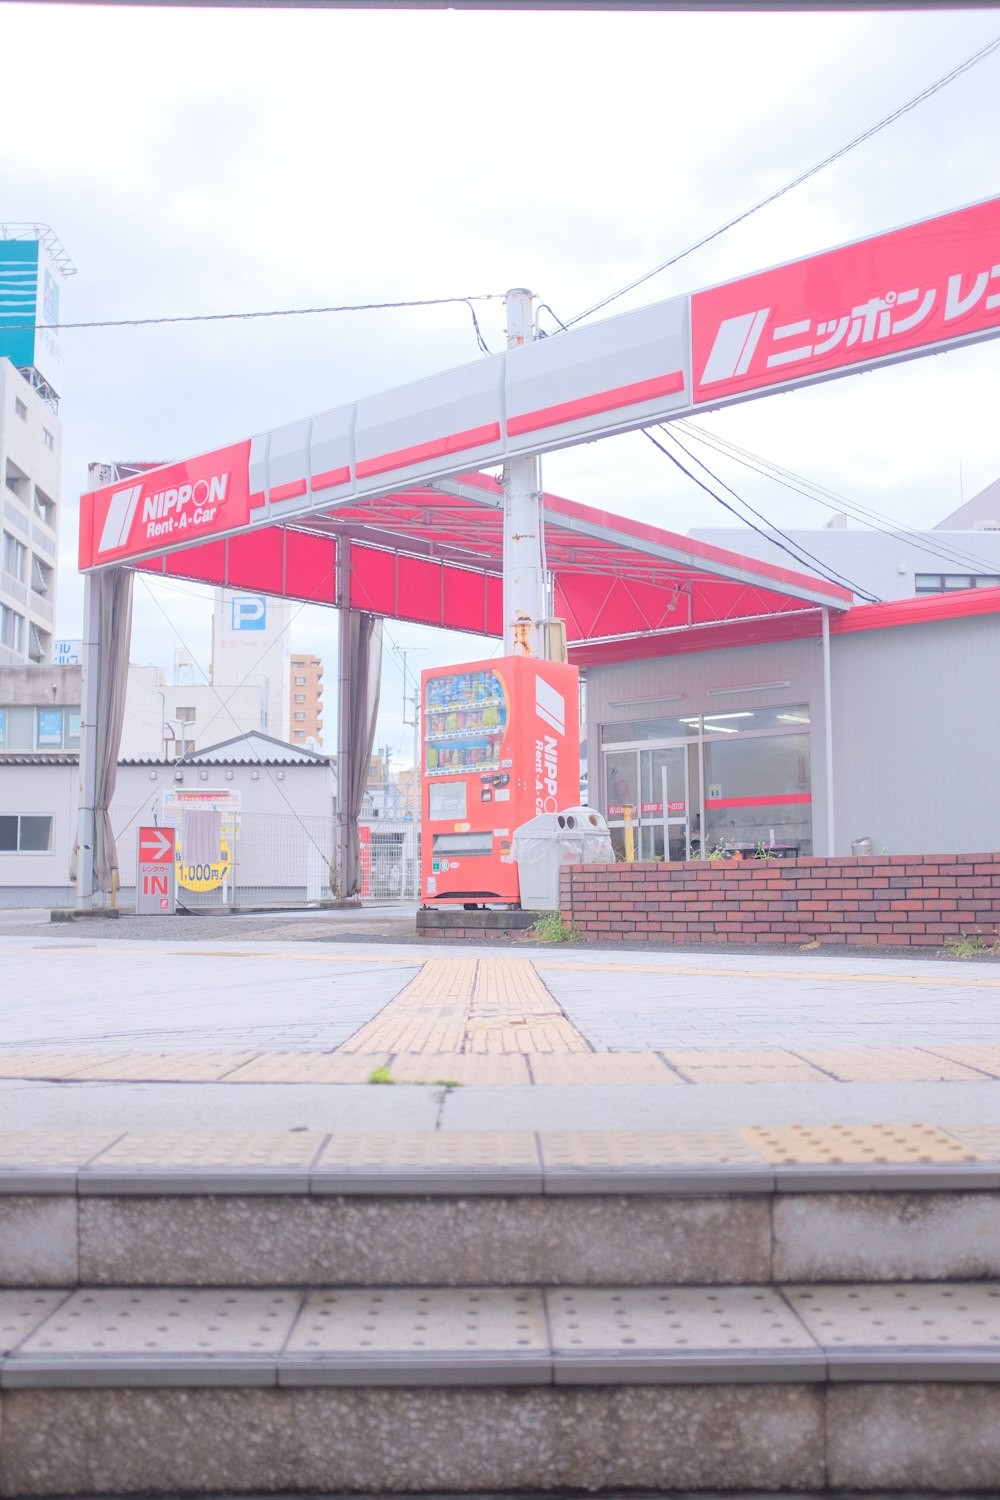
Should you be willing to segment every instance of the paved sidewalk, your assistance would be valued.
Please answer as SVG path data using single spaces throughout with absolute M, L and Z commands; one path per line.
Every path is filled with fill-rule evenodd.
M 1000 1125 L 1000 966 L 939 960 L 812 954 L 603 953 L 569 948 L 471 948 L 443 944 L 293 941 L 251 937 L 228 942 L 92 938 L 102 919 L 55 932 L 35 926 L 18 935 L 0 927 L 0 1127 L 266 1129 L 442 1130 L 592 1128 L 733 1129 L 789 1125 Z

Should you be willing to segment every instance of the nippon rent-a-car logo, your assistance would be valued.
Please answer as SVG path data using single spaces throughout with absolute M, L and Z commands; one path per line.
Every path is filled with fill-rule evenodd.
M 223 472 L 204 479 L 156 490 L 143 498 L 144 483 L 140 482 L 116 491 L 112 494 L 97 550 L 98 554 L 120 550 L 131 542 L 136 515 L 140 513 L 138 540 L 147 541 L 161 538 L 178 539 L 188 532 L 206 528 L 216 521 L 220 507 L 225 504 L 230 484 L 230 472 Z
M 535 709 L 538 719 L 555 733 L 544 733 L 536 737 L 534 762 L 535 780 L 535 815 L 558 811 L 559 753 L 560 741 L 565 737 L 566 699 L 541 677 L 536 677 Z

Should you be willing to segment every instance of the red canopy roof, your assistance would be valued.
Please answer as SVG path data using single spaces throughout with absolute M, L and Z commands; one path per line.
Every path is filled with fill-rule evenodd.
M 286 526 L 267 525 L 228 538 L 170 552 L 139 566 L 148 571 L 330 604 L 344 604 L 390 617 L 483 634 L 502 635 L 503 493 L 497 482 L 475 473 L 436 486 L 351 502 L 303 517 Z M 544 499 L 546 561 L 555 581 L 555 615 L 565 618 L 569 643 L 607 642 L 790 614 L 825 606 L 841 612 L 851 604 L 851 592 L 819 578 L 767 564 L 656 527 L 546 493 Z M 343 577 L 338 585 L 338 543 L 345 544 Z

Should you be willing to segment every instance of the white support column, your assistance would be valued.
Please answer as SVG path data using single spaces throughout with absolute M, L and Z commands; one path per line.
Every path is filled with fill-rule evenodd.
M 832 702 L 831 667 L 829 620 L 829 612 L 827 608 L 821 610 L 822 628 L 823 681 L 824 697 L 824 719 L 826 830 L 826 855 L 831 858 L 835 853 Z
M 542 622 L 546 616 L 546 583 L 544 561 L 540 459 L 533 455 L 509 460 L 503 470 L 504 508 L 503 574 L 504 615 L 504 655 L 544 657 Z M 506 292 L 507 348 L 515 348 L 533 340 L 532 293 L 519 287 Z
M 95 808 L 97 781 L 97 711 L 100 665 L 100 598 L 101 578 L 100 574 L 86 574 L 84 581 L 84 609 L 80 746 L 80 796 L 78 817 L 77 904 L 78 908 L 90 908 L 94 903 L 94 851 L 96 832 Z
M 350 775 L 350 728 L 351 660 L 349 594 L 350 560 L 350 544 L 345 538 L 337 538 L 336 598 L 339 610 L 338 670 L 337 679 L 337 839 L 335 859 L 336 879 L 335 897 L 343 900 L 346 889 L 348 872 L 348 820 L 346 808 Z

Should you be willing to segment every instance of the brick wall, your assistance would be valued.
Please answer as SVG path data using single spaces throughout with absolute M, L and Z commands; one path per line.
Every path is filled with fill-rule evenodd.
M 585 939 L 616 942 L 819 944 L 940 947 L 947 939 L 975 934 L 988 944 L 1000 939 L 1000 853 L 968 855 L 882 856 L 731 862 L 647 863 L 569 866 L 562 871 L 561 902 L 563 916 Z

